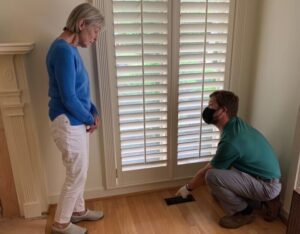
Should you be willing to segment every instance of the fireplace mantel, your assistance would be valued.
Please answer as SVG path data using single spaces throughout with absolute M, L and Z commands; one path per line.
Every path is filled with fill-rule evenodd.
M 25 63 L 27 54 L 33 51 L 34 47 L 34 43 L 0 43 L 0 106 L 4 127 L 5 135 L 7 143 L 13 174 L 20 210 L 20 214 L 28 218 L 41 216 L 41 213 L 46 210 L 47 203 L 46 199 L 45 178 L 43 173 L 36 128 L 32 111 L 32 108 L 28 86 L 28 80 Z
M 21 54 L 26 54 L 32 51 L 34 47 L 34 44 L 32 43 L 0 43 L 0 55 L 5 55 L 14 54 L 12 55 Z

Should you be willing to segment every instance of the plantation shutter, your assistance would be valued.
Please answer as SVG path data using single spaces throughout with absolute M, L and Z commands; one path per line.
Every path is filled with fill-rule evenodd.
M 166 166 L 167 154 L 167 110 L 167 98 L 168 92 L 167 87 L 168 65 L 167 53 L 168 45 L 168 4 L 167 0 L 113 0 L 113 13 L 116 67 L 117 90 L 119 121 L 120 141 L 121 163 L 122 171 L 132 170 L 156 167 Z
M 207 125 L 202 121 L 201 114 L 203 110 L 208 104 L 209 94 L 216 90 L 224 88 L 226 54 L 228 37 L 229 11 L 230 0 L 180 0 L 180 28 L 179 71 L 178 100 L 178 114 L 177 165 L 198 162 L 207 160 L 215 153 L 219 139 L 219 133 L 217 128 L 211 125 Z

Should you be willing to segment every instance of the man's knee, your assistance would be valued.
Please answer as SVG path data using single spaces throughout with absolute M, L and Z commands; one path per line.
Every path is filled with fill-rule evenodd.
M 217 182 L 217 173 L 218 175 L 217 171 L 219 170 L 215 169 L 210 169 L 206 172 L 205 179 L 205 180 L 208 185 L 212 185 L 213 184 L 215 185 Z

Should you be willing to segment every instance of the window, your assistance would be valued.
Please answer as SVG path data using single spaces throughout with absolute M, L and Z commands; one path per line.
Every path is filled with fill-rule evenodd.
M 205 124 L 201 118 L 201 112 L 207 104 L 211 92 L 226 87 L 226 79 L 230 65 L 230 35 L 234 10 L 235 0 L 110 0 L 105 2 L 105 11 L 113 13 L 106 18 L 106 24 L 111 24 L 113 29 L 108 28 L 106 35 L 108 56 L 110 60 L 109 69 L 110 91 L 113 117 L 112 122 L 115 156 L 115 161 L 110 165 L 116 165 L 118 173 L 118 184 L 133 184 L 157 181 L 174 177 L 175 171 L 204 161 L 208 161 L 215 152 L 219 138 L 219 132 L 215 127 Z M 182 177 L 186 173 L 180 173 L 176 175 Z
M 118 99 L 121 156 L 122 170 L 128 170 L 160 166 L 166 166 L 167 154 L 167 115 L 168 105 L 167 101 L 168 91 L 167 83 L 168 77 L 168 0 L 161 0 L 127 1 L 113 0 L 114 37 L 115 43 L 116 72 Z

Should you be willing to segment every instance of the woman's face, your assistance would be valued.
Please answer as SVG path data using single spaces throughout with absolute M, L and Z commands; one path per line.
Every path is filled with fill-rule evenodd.
M 78 35 L 78 46 L 85 48 L 89 47 L 91 45 L 97 40 L 99 32 L 100 32 L 100 27 L 99 25 L 91 24 L 84 24 L 81 28 L 81 30 Z

